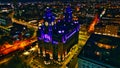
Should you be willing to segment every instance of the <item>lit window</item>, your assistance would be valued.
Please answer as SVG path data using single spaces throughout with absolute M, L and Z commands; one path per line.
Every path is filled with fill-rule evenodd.
M 51 24 L 53 27 L 54 23 L 54 22 L 52 22 Z
M 45 26 L 48 26 L 48 22 L 45 22 Z

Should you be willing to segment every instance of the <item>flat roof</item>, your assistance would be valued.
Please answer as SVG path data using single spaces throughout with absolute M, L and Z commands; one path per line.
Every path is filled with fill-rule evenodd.
M 80 53 L 78 57 L 82 59 L 82 57 L 90 59 L 97 62 L 93 62 L 99 65 L 103 64 L 102 67 L 103 65 L 106 66 L 108 65 L 116 67 L 120 67 L 120 38 L 113 37 L 107 36 L 102 35 L 92 34 L 90 38 L 88 40 Z

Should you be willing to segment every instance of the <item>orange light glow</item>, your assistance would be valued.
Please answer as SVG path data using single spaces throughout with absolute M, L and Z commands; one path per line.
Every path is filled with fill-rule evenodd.
M 99 21 L 98 16 L 97 14 L 96 14 L 94 19 L 90 25 L 88 31 L 89 32 L 93 32 L 95 28 L 95 26 L 98 22 Z
M 45 21 L 43 20 L 44 19 L 40 20 L 40 24 L 41 24 Z
M 100 43 L 99 42 L 97 46 L 101 48 L 110 49 L 115 48 L 117 47 L 105 44 Z
M 60 54 L 58 52 L 58 58 L 60 58 Z
M 77 6 L 76 9 L 78 11 L 80 11 L 80 7 Z
M 31 38 L 30 40 L 28 39 L 29 40 L 16 41 L 12 44 L 14 45 L 7 44 L 9 43 L 3 45 L 3 46 L 0 47 L 0 53 L 1 55 L 5 55 L 15 51 L 18 50 L 24 49 L 27 45 L 28 46 L 34 42 L 34 40 L 31 41 Z
M 77 17 L 73 17 L 73 20 L 78 20 L 78 18 Z

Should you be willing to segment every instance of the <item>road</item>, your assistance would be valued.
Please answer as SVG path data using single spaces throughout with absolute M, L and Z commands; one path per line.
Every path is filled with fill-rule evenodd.
M 35 31 L 32 37 L 33 38 L 35 39 L 30 39 L 26 40 L 22 41 L 24 40 L 16 42 L 12 45 L 8 44 L 6 44 L 1 47 L 0 48 L 0 55 L 4 55 L 3 54 L 5 55 L 10 53 L 11 52 L 15 51 L 19 49 L 23 49 L 27 46 L 31 44 L 36 41 L 37 41 L 37 38 L 35 38 L 37 34 L 36 31 L 37 33 L 38 27 L 36 26 L 30 25 L 26 22 L 22 21 L 19 21 L 12 17 L 12 16 L 11 14 L 12 20 L 12 22 L 18 23 L 19 24 L 24 25 L 28 27 L 31 27 L 35 29 Z M 2 28 L 6 30 L 8 30 L 8 29 L 1 26 L 0 27 L 1 28 Z
M 6 55 L 12 52 L 16 51 L 20 49 L 20 50 L 25 48 L 25 47 L 30 45 L 34 42 L 37 41 L 37 38 L 33 38 L 35 39 L 30 39 L 18 41 L 14 42 L 13 45 L 9 44 L 8 43 L 3 45 L 3 46 L 0 47 L 0 55 Z
M 92 22 L 89 27 L 88 32 L 93 32 L 95 28 L 95 26 L 99 21 L 98 14 L 96 14 Z
M 25 25 L 29 27 L 35 28 L 35 31 L 32 37 L 29 39 L 14 42 L 12 45 L 7 43 L 7 44 L 4 44 L 3 46 L 0 46 L 0 56 L 5 55 L 4 58 L 2 60 L 0 60 L 1 63 L 0 64 L 2 64 L 10 60 L 12 57 L 8 57 L 7 55 L 9 54 L 10 56 L 12 52 L 17 52 L 19 49 L 21 50 L 21 49 L 24 50 L 25 47 L 31 45 L 33 42 L 37 41 L 37 37 L 36 37 L 36 30 L 38 29 L 36 28 L 37 26 L 28 25 L 27 23 L 24 24 L 24 22 L 23 21 L 19 21 L 15 19 L 13 17 L 12 20 L 14 22 L 18 23 L 19 24 Z M 5 28 L 3 26 L 0 26 L 0 28 L 4 29 L 4 30 L 10 31 L 8 28 L 10 28 L 11 26 Z M 12 17 L 12 16 L 11 16 Z
M 30 28 L 34 28 L 36 31 L 38 28 L 38 26 L 31 25 L 27 22 L 21 20 L 17 20 L 14 18 L 12 18 L 12 22 L 26 26 Z
M 7 62 L 13 58 L 13 56 L 9 57 L 4 58 L 6 59 L 1 59 L 0 62 L 0 64 L 2 64 Z
M 13 26 L 10 26 L 6 27 L 0 26 L 0 28 L 5 30 L 9 32 L 11 30 L 9 28 Z
M 33 29 L 38 30 L 38 26 L 32 25 L 27 22 L 24 22 L 26 21 L 19 19 L 21 20 L 18 20 L 13 17 L 15 13 L 14 14 L 14 10 L 12 13 L 7 16 L 11 17 L 12 22 L 26 26 L 30 28 L 35 28 Z
M 36 44 L 36 45 L 32 47 L 28 50 L 24 51 L 20 56 L 23 62 L 29 66 L 31 68 L 44 68 L 45 66 L 44 67 L 43 62 L 38 62 L 41 60 L 38 61 L 39 56 L 38 58 L 37 54 L 38 56 L 38 44 Z M 27 58 L 26 59 L 26 57 L 27 57 Z

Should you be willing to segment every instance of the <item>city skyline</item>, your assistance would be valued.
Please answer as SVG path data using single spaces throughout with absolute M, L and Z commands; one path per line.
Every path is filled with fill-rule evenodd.
M 47 1 L 35 2 L 39 0 L 24 0 L 24 3 L 22 0 L 13 0 L 9 3 L 5 3 L 9 1 L 5 0 L 3 1 L 5 2 L 0 4 L 0 68 L 33 68 L 86 68 L 107 68 L 105 67 L 114 68 L 119 68 L 120 66 L 120 54 L 119 56 L 120 50 L 119 44 L 120 38 L 120 1 L 105 1 L 89 0 L 89 2 L 84 0 L 85 1 L 78 2 L 77 0 L 73 1 L 67 1 L 66 3 L 66 0 L 58 1 L 49 0 L 49 2 Z M 19 3 L 19 1 L 22 1 L 22 2 Z

